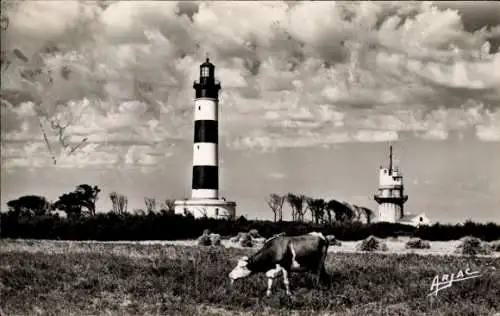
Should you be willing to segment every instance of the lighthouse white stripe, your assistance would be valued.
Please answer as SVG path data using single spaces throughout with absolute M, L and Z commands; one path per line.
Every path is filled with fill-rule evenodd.
M 213 120 L 217 121 L 218 119 L 218 110 L 217 112 L 218 106 L 217 101 L 213 99 L 196 99 L 195 102 L 195 107 L 194 120 Z
M 218 190 L 214 189 L 193 189 L 192 192 L 192 198 L 195 199 L 217 199 L 218 197 Z
M 195 143 L 193 146 L 193 166 L 218 166 L 218 159 L 217 144 L 213 143 Z

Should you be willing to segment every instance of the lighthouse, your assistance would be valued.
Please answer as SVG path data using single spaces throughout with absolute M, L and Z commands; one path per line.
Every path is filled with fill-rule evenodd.
M 175 214 L 191 214 L 196 218 L 204 217 L 233 219 L 235 215 L 236 203 L 219 197 L 219 171 L 218 122 L 219 110 L 218 112 L 219 93 L 221 86 L 220 82 L 215 79 L 215 67 L 208 58 L 200 66 L 199 80 L 194 82 L 193 87 L 195 91 L 194 114 L 193 158 L 192 163 L 191 195 L 190 199 L 179 200 L 175 201 Z
M 389 164 L 388 168 L 380 167 L 379 174 L 379 184 L 378 191 L 374 196 L 375 201 L 379 204 L 378 213 L 378 222 L 385 222 L 396 223 L 403 219 L 404 215 L 404 203 L 408 200 L 408 196 L 404 194 L 403 176 L 397 167 L 393 167 L 393 155 L 392 146 L 390 146 L 389 153 Z

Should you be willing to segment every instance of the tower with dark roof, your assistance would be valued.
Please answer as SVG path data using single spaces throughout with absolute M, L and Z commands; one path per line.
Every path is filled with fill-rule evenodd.
M 192 165 L 191 199 L 179 200 L 175 202 L 175 213 L 182 214 L 190 213 L 196 217 L 229 218 L 235 218 L 235 213 L 236 203 L 219 198 L 219 174 L 218 119 L 219 114 L 218 107 L 221 84 L 215 77 L 215 66 L 207 58 L 205 62 L 200 65 L 199 80 L 194 82 L 193 87 L 195 91 L 194 116 L 193 158 Z

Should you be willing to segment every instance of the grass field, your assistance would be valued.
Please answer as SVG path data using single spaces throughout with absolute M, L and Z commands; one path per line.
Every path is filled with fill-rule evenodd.
M 500 259 L 496 257 L 472 258 L 446 255 L 440 256 L 412 254 L 388 254 L 336 252 L 328 253 L 327 270 L 335 277 L 331 287 L 314 288 L 312 277 L 306 274 L 292 274 L 291 281 L 293 297 L 286 297 L 281 279 L 275 283 L 274 292 L 270 298 L 265 298 L 266 280 L 261 274 L 230 286 L 227 277 L 238 257 L 252 253 L 256 249 L 218 248 L 202 248 L 154 243 L 95 243 L 0 240 L 0 315 L 268 315 L 493 315 L 500 311 Z M 437 297 L 427 297 L 435 274 L 456 273 L 467 268 L 482 271 L 479 278 L 462 281 L 440 292 Z

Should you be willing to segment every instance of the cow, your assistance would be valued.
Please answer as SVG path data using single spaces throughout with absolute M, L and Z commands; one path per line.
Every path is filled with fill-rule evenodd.
M 326 258 L 329 242 L 322 233 L 312 232 L 304 235 L 292 236 L 278 235 L 266 241 L 262 248 L 257 252 L 249 257 L 245 256 L 240 258 L 236 266 L 229 274 L 232 285 L 236 279 L 244 278 L 257 273 L 264 273 L 268 279 L 268 283 L 266 295 L 270 297 L 274 279 L 282 275 L 287 295 L 291 295 L 288 276 L 292 272 L 313 272 L 316 276 L 316 286 L 321 281 L 325 281 L 330 278 L 325 269 L 324 263 Z

